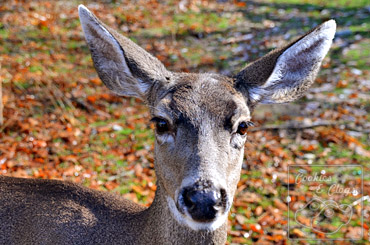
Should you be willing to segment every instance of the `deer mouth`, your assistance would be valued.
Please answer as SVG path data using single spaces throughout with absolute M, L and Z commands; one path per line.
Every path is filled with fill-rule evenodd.
M 206 231 L 214 231 L 219 228 L 224 224 L 226 223 L 228 215 L 228 207 L 226 210 L 217 212 L 217 213 L 214 218 L 213 218 L 209 220 L 198 221 L 194 219 L 193 218 L 186 208 L 185 209 L 180 207 L 177 201 L 175 204 L 175 202 L 171 197 L 167 196 L 167 201 L 170 212 L 174 219 L 181 225 L 186 226 L 191 229 L 197 231 L 205 230 Z

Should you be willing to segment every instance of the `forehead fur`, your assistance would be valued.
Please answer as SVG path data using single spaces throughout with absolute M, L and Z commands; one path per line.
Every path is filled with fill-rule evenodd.
M 185 120 L 194 125 L 200 125 L 201 121 L 207 118 L 215 122 L 222 122 L 229 118 L 234 114 L 235 114 L 237 109 L 241 110 L 245 109 L 239 107 L 246 107 L 243 97 L 234 89 L 234 80 L 224 76 L 213 74 L 198 74 L 180 73 L 175 76 L 174 85 L 169 89 L 167 95 L 161 101 L 164 107 L 169 111 L 171 111 L 171 117 L 176 120 Z

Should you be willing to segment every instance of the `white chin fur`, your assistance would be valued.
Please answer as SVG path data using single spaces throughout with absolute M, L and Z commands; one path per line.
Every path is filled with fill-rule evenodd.
M 214 221 L 206 223 L 201 223 L 193 220 L 187 212 L 187 210 L 185 215 L 180 213 L 178 210 L 174 201 L 172 198 L 167 196 L 167 202 L 170 210 L 173 216 L 176 220 L 178 222 L 183 225 L 185 225 L 192 229 L 196 231 L 201 230 L 214 231 L 223 225 L 227 220 L 227 218 L 228 210 L 226 210 L 224 214 L 220 215 L 218 215 L 216 219 Z

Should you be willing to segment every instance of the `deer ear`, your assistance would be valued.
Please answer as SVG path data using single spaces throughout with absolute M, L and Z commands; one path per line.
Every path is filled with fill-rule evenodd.
M 283 48 L 273 51 L 245 67 L 236 77 L 236 86 L 244 95 L 252 105 L 258 103 L 281 103 L 290 102 L 302 96 L 312 84 L 319 70 L 321 63 L 328 51 L 332 43 L 337 25 L 333 19 L 325 22 L 297 40 Z
M 82 26 L 92 57 L 95 68 L 100 78 L 109 89 L 119 95 L 137 97 L 147 101 L 150 88 L 156 83 L 163 83 L 170 79 L 171 74 L 158 59 L 148 53 L 129 39 L 119 34 L 105 25 L 84 6 L 79 4 L 79 15 Z

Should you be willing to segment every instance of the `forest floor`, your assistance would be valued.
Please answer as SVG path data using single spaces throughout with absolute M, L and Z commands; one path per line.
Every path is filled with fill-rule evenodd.
M 256 108 L 253 121 L 257 125 L 250 130 L 245 148 L 245 159 L 237 192 L 230 215 L 228 243 L 232 244 L 257 242 L 285 243 L 290 239 L 309 239 L 307 243 L 315 243 L 315 239 L 350 239 L 369 243 L 370 202 L 354 203 L 359 197 L 370 195 L 370 8 L 366 0 L 350 1 L 306 1 L 284 0 L 246 1 L 148 1 L 109 1 L 85 4 L 104 22 L 136 42 L 163 62 L 169 70 L 189 72 L 215 72 L 233 76 L 248 63 L 303 34 L 328 19 L 335 19 L 338 26 L 333 45 L 324 61 L 315 84 L 305 97 L 290 105 L 261 105 Z M 138 100 L 115 96 L 106 89 L 95 72 L 79 21 L 77 7 L 82 1 L 14 1 L 3 2 L 0 7 L 0 80 L 3 86 L 4 124 L 0 126 L 0 174 L 12 176 L 62 179 L 81 183 L 92 188 L 114 192 L 147 206 L 152 202 L 156 188 L 153 160 L 154 135 L 147 108 Z M 343 199 L 345 204 L 353 204 L 350 218 L 346 212 L 323 221 L 326 231 L 339 230 L 332 234 L 301 226 L 310 224 L 309 217 L 294 218 L 296 212 L 313 198 L 312 184 L 298 185 L 290 175 L 296 173 L 293 165 L 305 165 L 299 169 L 312 174 L 320 168 L 320 174 L 331 177 L 345 186 L 364 185 L 359 194 L 350 194 Z

